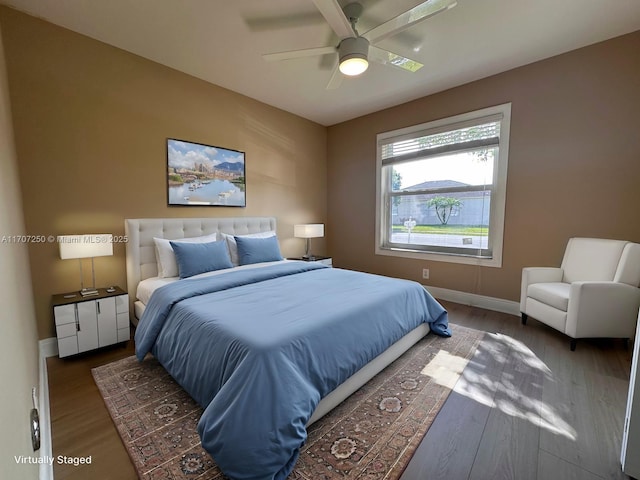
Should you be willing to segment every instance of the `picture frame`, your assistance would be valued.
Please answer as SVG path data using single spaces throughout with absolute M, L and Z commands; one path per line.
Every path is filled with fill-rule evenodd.
M 167 197 L 169 206 L 207 206 L 230 207 L 246 207 L 245 152 L 232 149 L 172 138 L 167 138 Z

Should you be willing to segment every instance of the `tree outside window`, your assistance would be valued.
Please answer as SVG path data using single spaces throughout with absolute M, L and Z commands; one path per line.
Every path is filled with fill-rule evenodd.
M 430 199 L 426 202 L 427 207 L 434 207 L 436 214 L 442 225 L 447 225 L 452 213 L 455 209 L 459 209 L 462 205 L 461 201 L 452 197 L 437 196 Z

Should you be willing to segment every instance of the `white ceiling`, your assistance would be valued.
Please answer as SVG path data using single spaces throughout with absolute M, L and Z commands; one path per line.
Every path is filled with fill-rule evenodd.
M 381 47 L 422 62 L 426 66 L 414 74 L 374 63 L 361 77 L 345 79 L 337 90 L 325 90 L 337 59 L 335 55 L 296 59 L 270 63 L 263 60 L 260 54 L 338 44 L 338 40 L 310 0 L 0 0 L 4 4 L 80 33 L 322 124 L 331 125 L 539 60 L 640 29 L 640 0 L 458 0 L 457 6 L 378 44 Z M 365 8 L 357 30 L 365 31 L 417 5 L 421 0 L 359 0 Z

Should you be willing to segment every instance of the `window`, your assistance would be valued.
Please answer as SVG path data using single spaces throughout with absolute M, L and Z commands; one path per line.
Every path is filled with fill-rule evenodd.
M 501 267 L 510 115 L 510 103 L 377 135 L 377 171 L 376 254 L 409 257 L 430 260 L 478 264 Z

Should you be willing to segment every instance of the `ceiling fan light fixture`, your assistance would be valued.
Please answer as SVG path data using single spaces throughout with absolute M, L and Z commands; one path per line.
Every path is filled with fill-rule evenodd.
M 362 74 L 368 67 L 368 62 L 367 58 L 368 54 L 369 44 L 368 40 L 362 37 L 353 37 L 342 40 L 338 48 L 339 52 L 339 71 L 345 75 L 354 76 Z
M 345 75 L 350 76 L 356 76 L 361 74 L 368 69 L 368 62 L 366 58 L 356 57 L 354 57 L 343 59 L 340 64 L 339 68 L 341 72 Z

